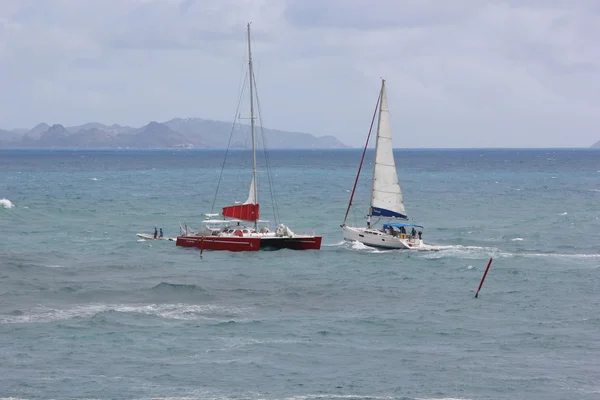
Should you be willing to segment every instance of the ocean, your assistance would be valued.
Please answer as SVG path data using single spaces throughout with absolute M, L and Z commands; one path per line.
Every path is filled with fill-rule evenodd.
M 395 150 L 395 159 L 410 221 L 424 225 L 423 240 L 440 251 L 414 252 L 375 249 L 342 240 L 341 227 L 362 150 L 271 150 L 269 155 L 279 220 L 275 220 L 264 160 L 259 162 L 261 217 L 288 225 L 294 232 L 323 234 L 321 251 L 204 252 L 176 247 L 173 241 L 144 241 L 135 235 L 162 228 L 166 237 L 176 237 L 181 223 L 198 228 L 204 214 L 246 199 L 250 180 L 247 151 L 231 151 L 223 164 L 223 150 L 0 150 L 0 398 L 27 399 L 465 399 L 600 399 L 600 151 L 579 149 Z M 368 205 L 373 152 L 369 151 L 348 223 L 363 224 Z M 474 297 L 489 258 L 494 259 L 478 299 Z M 218 197 L 214 192 L 221 176 Z

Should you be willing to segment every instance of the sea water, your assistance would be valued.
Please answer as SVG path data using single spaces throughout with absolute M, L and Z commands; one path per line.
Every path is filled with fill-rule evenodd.
M 423 240 L 440 251 L 418 252 L 381 250 L 343 241 L 341 228 L 362 151 L 355 150 L 269 151 L 276 207 L 272 204 L 265 161 L 259 161 L 260 218 L 288 225 L 293 232 L 324 235 L 321 251 L 204 252 L 176 247 L 173 241 L 142 240 L 135 235 L 163 228 L 166 237 L 176 237 L 182 224 L 198 229 L 205 214 L 247 199 L 250 181 L 249 151 L 231 151 L 224 164 L 223 150 L 0 150 L 0 397 L 26 399 L 466 399 L 600 399 L 600 151 L 585 150 L 397 150 L 395 154 L 407 212 L 412 222 L 424 225 Z M 373 154 L 369 151 L 347 223 L 363 225 L 368 207 Z M 473 298 L 490 257 L 494 260 L 478 298 Z

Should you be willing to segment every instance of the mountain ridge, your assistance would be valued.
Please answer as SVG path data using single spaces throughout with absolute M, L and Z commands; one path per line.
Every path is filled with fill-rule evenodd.
M 139 128 L 115 124 L 109 125 L 93 122 L 66 127 L 60 124 L 50 125 L 43 122 L 30 129 L 16 129 L 10 130 L 0 129 L 0 148 L 28 147 L 33 148 L 199 148 L 215 149 L 231 147 L 236 148 L 245 148 L 250 146 L 250 126 L 219 121 L 197 118 L 175 118 L 162 122 L 152 121 Z M 262 147 L 265 141 L 268 148 L 298 149 L 303 148 L 351 148 L 333 136 L 329 135 L 319 137 L 306 133 L 285 131 L 276 129 L 257 127 L 256 132 L 256 143 Z

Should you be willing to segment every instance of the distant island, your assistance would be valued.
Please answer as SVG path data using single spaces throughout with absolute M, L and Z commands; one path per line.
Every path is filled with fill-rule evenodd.
M 591 146 L 589 147 L 594 148 L 600 148 L 600 141 L 597 142 Z
M 59 124 L 49 125 L 43 122 L 30 129 L 0 130 L 0 148 L 137 148 L 141 149 L 158 148 L 201 148 L 205 149 L 232 148 L 250 148 L 250 126 L 243 125 L 197 118 L 176 118 L 165 122 L 151 122 L 144 126 L 138 128 L 114 124 L 109 126 L 99 123 L 87 123 L 82 125 L 67 127 Z M 262 147 L 263 133 L 268 148 L 302 149 L 313 148 L 317 149 L 350 148 L 333 136 L 316 137 L 311 134 L 283 131 L 258 127 L 256 131 L 258 145 Z

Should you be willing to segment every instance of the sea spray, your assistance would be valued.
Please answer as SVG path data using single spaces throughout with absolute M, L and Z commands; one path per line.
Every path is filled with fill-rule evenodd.
M 3 208 L 8 209 L 10 209 L 14 207 L 14 204 L 9 200 L 5 198 L 1 198 L 3 199 L 0 199 L 0 204 Z

